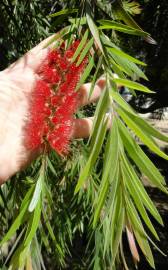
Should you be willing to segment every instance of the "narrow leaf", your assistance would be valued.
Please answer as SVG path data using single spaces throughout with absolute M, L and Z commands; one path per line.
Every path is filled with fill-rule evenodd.
M 124 143 L 124 145 L 129 155 L 134 163 L 135 163 L 142 173 L 146 175 L 152 183 L 162 190 L 167 193 L 167 189 L 162 185 L 165 184 L 164 178 L 163 177 L 155 166 L 143 151 L 139 145 L 134 141 L 126 127 L 119 119 L 118 122 L 119 127 L 120 131 L 120 134 Z
M 148 93 L 156 93 L 150 90 L 145 86 L 139 83 L 128 80 L 126 79 L 116 78 L 113 80 L 117 83 L 132 89 L 137 90 Z
M 32 193 L 33 189 L 30 189 L 27 193 L 23 201 L 22 207 L 21 208 L 19 214 L 15 220 L 12 224 L 10 228 L 0 243 L 0 245 L 2 245 L 12 237 L 16 231 L 20 226 L 22 224 L 23 218 L 26 212 L 27 212 L 28 206 L 30 202 L 30 197 Z
M 89 6 L 87 2 L 86 5 L 86 17 L 89 28 L 93 36 L 95 41 L 103 55 L 104 55 L 104 53 L 101 41 L 99 36 L 99 32 L 97 27 L 94 22 L 91 15 L 91 11 Z
M 30 222 L 30 226 L 29 224 L 28 229 L 26 236 L 26 239 L 24 243 L 25 246 L 29 245 L 31 242 L 36 233 L 37 227 L 38 229 L 41 213 L 41 200 L 39 199 L 37 203 L 36 207 L 33 213 L 32 212 L 32 217 L 29 222 Z
M 154 152 L 161 157 L 167 160 L 168 160 L 168 156 L 163 152 L 161 151 L 157 145 L 153 142 L 148 135 L 141 130 L 134 120 L 133 118 L 132 120 L 132 116 L 131 114 L 129 115 L 124 112 L 125 111 L 117 107 L 117 110 L 119 114 L 123 119 L 125 122 L 134 132 L 140 139 L 146 145 Z
M 87 41 L 87 43 L 80 55 L 80 56 L 77 62 L 76 66 L 79 66 L 88 53 L 92 46 L 94 42 L 94 40 L 92 37 L 88 43 Z
M 91 58 L 90 58 L 89 62 L 82 75 L 78 84 L 77 83 L 76 91 L 80 89 L 79 88 L 81 87 L 81 84 L 82 86 L 90 74 L 92 69 L 94 66 L 94 57 L 93 57 Z
M 55 17 L 62 15 L 67 15 L 75 13 L 79 12 L 78 11 L 78 9 L 64 9 L 60 11 L 49 15 L 48 17 L 52 17 L 50 18 Z
M 101 210 L 105 201 L 107 194 L 109 185 L 112 180 L 113 182 L 114 177 L 116 173 L 116 169 L 118 160 L 118 134 L 116 122 L 114 117 L 113 121 L 113 125 L 109 134 L 108 139 L 106 146 L 105 152 L 104 163 L 102 178 L 101 183 L 99 190 L 99 194 L 98 197 L 96 201 L 96 210 L 94 216 L 93 226 L 95 226 L 99 217 L 100 213 Z M 109 179 L 109 173 L 110 175 L 110 182 Z
M 121 57 L 125 58 L 130 61 L 137 64 L 145 66 L 147 65 L 143 62 L 135 58 L 120 50 L 115 48 L 106 48 L 108 49 L 113 53 Z
M 130 26 L 120 23 L 119 23 L 115 21 L 103 20 L 99 20 L 98 22 L 104 26 L 102 26 L 98 27 L 101 29 L 112 29 L 125 33 L 133 35 L 144 36 L 145 36 L 145 37 L 149 35 L 148 33 L 143 31 L 143 30 L 136 29 Z
M 83 36 L 81 41 L 80 42 L 80 43 L 77 48 L 73 56 L 72 61 L 73 62 L 74 62 L 80 53 L 82 49 L 83 49 L 86 44 L 88 37 L 88 32 L 89 34 L 88 30 L 86 30 L 84 35 Z
M 29 212 L 32 212 L 35 208 L 39 200 L 41 193 L 42 189 L 43 175 L 40 173 L 38 180 L 37 179 L 35 190 L 31 201 L 29 207 Z

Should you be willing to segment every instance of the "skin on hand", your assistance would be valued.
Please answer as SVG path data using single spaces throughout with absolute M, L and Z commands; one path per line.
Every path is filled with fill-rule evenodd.
M 35 82 L 39 78 L 37 72 L 38 69 L 47 55 L 49 49 L 44 47 L 53 36 L 43 41 L 42 42 L 5 70 L 0 73 L 0 184 L 4 183 L 9 178 L 14 174 L 29 164 L 39 153 L 28 150 L 24 147 L 24 131 L 25 121 L 28 120 L 28 116 L 29 100 L 34 87 Z M 80 106 L 83 106 L 97 100 L 100 96 L 101 92 L 105 85 L 105 79 L 102 78 L 98 80 L 89 100 L 89 92 L 91 85 L 90 83 L 83 85 L 80 90 Z M 83 119 L 75 119 L 73 138 L 87 138 L 91 132 L 93 119 L 91 118 L 87 118 Z

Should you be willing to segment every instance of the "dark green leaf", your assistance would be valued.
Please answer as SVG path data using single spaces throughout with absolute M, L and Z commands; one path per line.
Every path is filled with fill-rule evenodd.
M 52 17 L 56 17 L 62 15 L 67 15 L 75 13 L 79 12 L 78 11 L 78 9 L 65 9 L 63 10 L 62 10 L 58 12 L 51 14 L 48 16 L 52 18 Z

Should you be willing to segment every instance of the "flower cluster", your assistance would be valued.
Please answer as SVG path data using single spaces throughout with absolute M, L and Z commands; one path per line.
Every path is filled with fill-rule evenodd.
M 76 111 L 78 106 L 78 92 L 75 91 L 77 84 L 87 62 L 87 57 L 85 57 L 81 64 L 77 66 L 76 63 L 72 62 L 72 58 L 79 44 L 79 41 L 75 41 L 69 49 L 65 50 L 64 45 L 59 48 L 50 51 L 38 72 L 40 79 L 37 81 L 31 97 L 30 106 L 30 119 L 26 126 L 26 147 L 33 150 L 38 148 L 47 143 L 59 154 L 62 155 L 67 153 L 73 129 L 73 122 L 74 120 L 73 115 Z

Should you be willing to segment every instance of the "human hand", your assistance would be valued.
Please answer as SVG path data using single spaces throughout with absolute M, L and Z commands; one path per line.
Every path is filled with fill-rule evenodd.
M 29 104 L 28 100 L 33 90 L 35 83 L 39 77 L 38 72 L 37 71 L 47 55 L 49 49 L 45 47 L 51 37 L 42 42 L 5 70 L 0 73 L 0 131 L 1 129 L 0 138 L 0 184 L 4 183 L 7 179 L 30 163 L 40 152 L 40 150 L 28 150 L 24 145 L 24 126 L 28 116 Z M 79 105 L 83 106 L 97 100 L 100 96 L 101 92 L 105 85 L 105 79 L 99 79 L 90 98 L 89 99 L 90 82 L 82 86 L 79 91 Z M 87 118 L 83 119 L 75 119 L 73 133 L 73 138 L 85 138 L 89 136 L 92 128 L 92 118 Z

